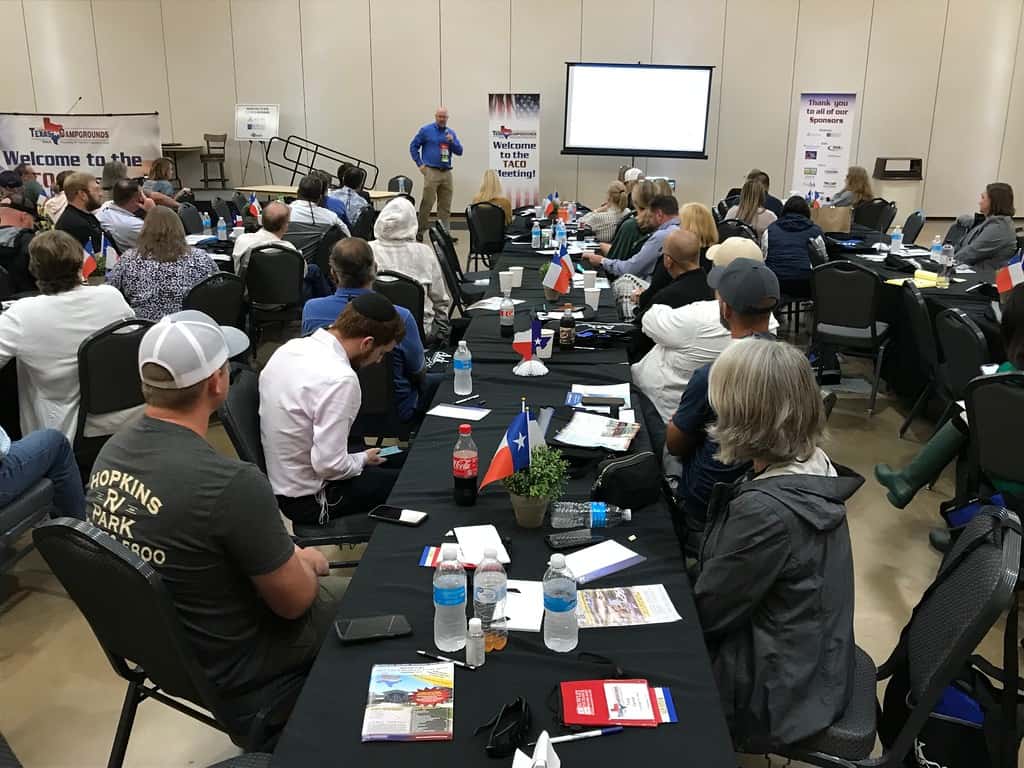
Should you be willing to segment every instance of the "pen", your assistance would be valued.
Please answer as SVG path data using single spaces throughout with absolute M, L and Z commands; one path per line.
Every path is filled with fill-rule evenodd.
M 476 670 L 478 668 L 474 665 L 470 665 L 458 660 L 446 656 L 434 654 L 421 650 L 417 650 L 416 654 L 438 661 L 450 662 L 460 667 L 472 670 Z
M 599 729 L 561 736 L 553 737 L 549 739 L 551 744 L 561 743 L 586 739 L 618 733 L 624 730 L 622 726 L 612 726 Z M 526 745 L 529 746 L 534 746 L 536 742 Z
M 573 348 L 577 349 L 589 351 L 596 351 L 596 348 L 587 346 L 578 346 L 578 345 Z
M 475 394 L 455 401 L 455 404 L 460 404 L 479 398 L 479 394 Z

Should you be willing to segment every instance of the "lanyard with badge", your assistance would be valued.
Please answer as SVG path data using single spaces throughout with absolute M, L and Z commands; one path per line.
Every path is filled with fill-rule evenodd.
M 449 135 L 446 130 L 444 138 L 439 142 L 440 158 L 440 163 L 446 165 L 450 165 L 451 159 L 449 142 L 445 140 Z

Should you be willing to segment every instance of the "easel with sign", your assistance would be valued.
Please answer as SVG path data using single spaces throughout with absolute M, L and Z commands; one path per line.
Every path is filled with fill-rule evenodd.
M 248 146 L 242 172 L 242 179 L 244 184 L 248 182 L 247 173 L 250 162 L 254 144 L 259 144 L 260 165 L 263 171 L 264 179 L 264 183 L 272 183 L 272 178 L 266 161 L 267 147 L 267 141 L 261 139 L 255 140 L 247 140 Z
M 247 175 L 254 144 L 259 144 L 260 160 L 265 182 L 273 181 L 266 158 L 268 142 L 277 135 L 279 128 L 280 106 L 275 104 L 235 104 L 235 139 L 240 142 L 244 141 L 248 143 L 248 147 L 242 170 L 243 185 L 248 182 Z

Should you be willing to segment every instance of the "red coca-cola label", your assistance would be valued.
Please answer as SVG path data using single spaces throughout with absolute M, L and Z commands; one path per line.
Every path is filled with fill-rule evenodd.
M 453 475 L 457 478 L 475 478 L 478 474 L 478 456 L 464 457 L 453 456 Z
M 499 309 L 499 317 L 502 319 L 514 319 L 514 309 L 511 308 L 507 309 Z

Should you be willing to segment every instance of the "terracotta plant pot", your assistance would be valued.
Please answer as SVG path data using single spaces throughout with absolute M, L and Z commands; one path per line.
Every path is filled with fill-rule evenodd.
M 545 297 L 549 302 L 553 302 L 558 300 L 562 294 L 554 290 L 544 286 L 544 291 Z
M 550 499 L 546 497 L 524 497 L 510 492 L 509 494 L 518 526 L 526 528 L 536 528 L 542 526 Z

